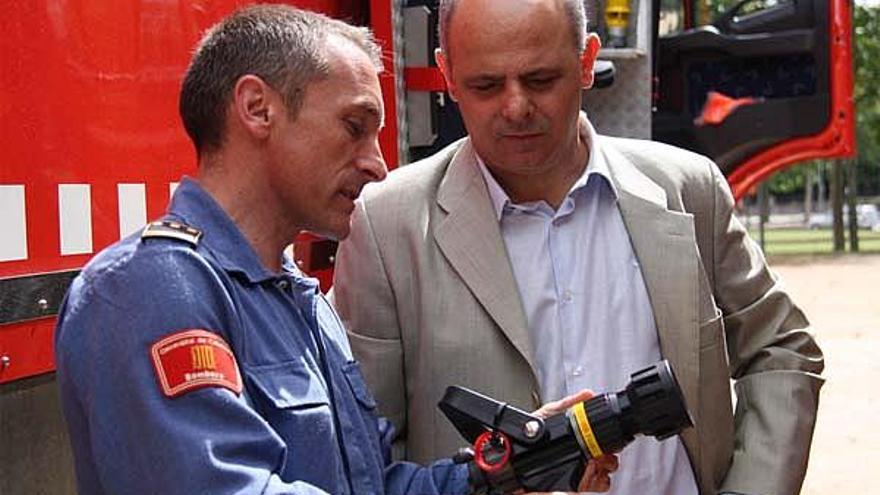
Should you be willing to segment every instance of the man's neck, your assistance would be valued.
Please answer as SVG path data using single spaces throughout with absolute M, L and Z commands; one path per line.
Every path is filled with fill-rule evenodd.
M 227 214 L 250 244 L 265 267 L 273 272 L 280 272 L 283 249 L 291 243 L 296 234 L 295 229 L 287 228 L 281 216 L 273 213 L 279 211 L 272 199 L 256 192 L 268 190 L 255 182 L 260 180 L 259 176 L 247 173 L 248 167 L 227 168 L 223 160 L 217 160 L 207 166 L 201 163 L 198 177 L 201 185 L 208 192 Z
M 574 149 L 564 152 L 562 150 L 550 159 L 558 161 L 554 166 L 548 168 L 548 172 L 543 174 L 525 175 L 499 173 L 487 163 L 486 167 L 513 203 L 524 203 L 540 201 L 545 201 L 555 210 L 560 206 L 573 185 L 583 174 L 587 165 L 590 151 L 585 141 L 579 137 Z

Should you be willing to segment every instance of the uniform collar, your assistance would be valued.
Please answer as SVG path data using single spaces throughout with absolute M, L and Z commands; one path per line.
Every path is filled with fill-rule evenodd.
M 185 176 L 172 197 L 168 213 L 183 223 L 201 230 L 203 235 L 200 245 L 207 249 L 227 272 L 242 274 L 250 283 L 258 283 L 279 278 L 278 274 L 271 272 L 262 263 L 251 245 L 228 215 L 209 193 L 203 189 L 197 181 Z M 300 279 L 303 275 L 287 257 L 283 256 L 282 261 L 283 271 Z
M 585 113 L 581 112 L 578 124 L 581 137 L 587 145 L 589 152 L 588 162 L 583 173 L 572 185 L 566 196 L 571 196 L 577 191 L 584 188 L 592 175 L 596 175 L 602 178 L 616 200 L 618 195 L 614 182 L 612 181 L 605 155 L 600 149 L 600 142 L 592 125 L 586 117 Z M 477 165 L 484 179 L 497 219 L 501 220 L 505 206 L 513 204 L 508 195 L 489 171 L 482 159 L 475 150 L 474 154 Z

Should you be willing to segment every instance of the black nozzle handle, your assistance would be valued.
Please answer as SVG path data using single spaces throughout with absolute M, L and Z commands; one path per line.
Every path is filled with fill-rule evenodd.
M 496 430 L 505 434 L 513 441 L 521 444 L 530 445 L 538 442 L 543 438 L 545 431 L 545 423 L 543 419 L 521 410 L 509 404 L 495 400 L 466 388 L 457 386 L 449 386 L 438 406 L 460 433 L 468 442 L 473 443 L 477 437 L 486 431 Z

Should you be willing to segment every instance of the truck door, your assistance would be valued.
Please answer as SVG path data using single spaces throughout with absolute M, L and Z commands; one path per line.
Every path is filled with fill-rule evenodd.
M 710 24 L 659 37 L 656 72 L 658 87 L 652 130 L 654 139 L 697 151 L 714 159 L 727 177 L 737 197 L 774 172 L 788 165 L 811 158 L 851 156 L 854 152 L 854 113 L 852 101 L 851 7 L 848 0 L 742 0 Z

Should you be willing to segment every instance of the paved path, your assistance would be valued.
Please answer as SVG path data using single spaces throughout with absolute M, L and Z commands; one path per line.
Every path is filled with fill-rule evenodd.
M 820 400 L 820 408 L 809 467 L 802 495 L 842 495 L 874 493 L 880 480 L 880 255 L 817 257 L 810 259 L 784 259 L 771 260 L 773 267 L 782 277 L 797 302 L 807 313 L 826 358 L 825 382 Z

